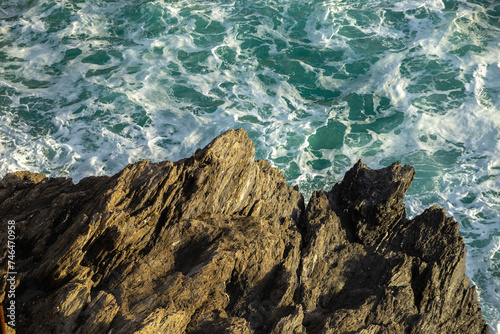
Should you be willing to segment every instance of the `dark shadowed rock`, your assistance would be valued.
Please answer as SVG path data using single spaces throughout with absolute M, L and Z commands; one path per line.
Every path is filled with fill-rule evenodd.
M 489 329 L 480 316 L 480 309 L 475 296 L 475 288 L 471 288 L 469 280 L 465 275 L 465 246 L 462 238 L 458 234 L 459 225 L 453 218 L 447 217 L 444 209 L 434 206 L 412 220 L 406 220 L 403 198 L 415 175 L 413 168 L 396 163 L 380 170 L 371 170 L 359 161 L 347 174 L 341 184 L 334 186 L 330 192 L 319 191 L 314 193 L 304 215 L 306 233 L 301 270 L 300 303 L 306 308 L 305 325 L 309 332 L 345 333 L 350 332 L 377 333 L 488 333 Z
M 303 196 L 287 184 L 283 175 L 266 161 L 254 161 L 254 146 L 244 130 L 230 130 L 190 157 L 176 162 L 149 163 L 144 161 L 130 165 L 113 177 L 88 177 L 75 184 L 68 178 L 50 178 L 26 172 L 9 173 L 0 183 L 0 213 L 2 228 L 6 232 L 8 220 L 16 220 L 17 333 L 145 333 L 477 333 L 488 333 L 489 329 L 482 318 L 475 291 L 465 274 L 465 245 L 458 233 L 458 223 L 436 205 L 410 221 L 406 218 L 403 198 L 414 177 L 414 169 L 397 163 L 380 170 L 371 170 L 359 161 L 330 192 L 314 192 L 305 210 Z M 2 301 L 6 302 L 7 235 L 0 233 L 1 252 Z

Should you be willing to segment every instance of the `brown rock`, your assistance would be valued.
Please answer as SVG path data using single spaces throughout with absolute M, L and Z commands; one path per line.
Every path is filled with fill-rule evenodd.
M 443 209 L 432 207 L 413 220 L 406 220 L 403 198 L 414 176 L 413 168 L 396 164 L 375 172 L 359 162 L 346 175 L 344 181 L 329 192 L 320 191 L 313 194 L 306 211 L 302 195 L 288 185 L 283 175 L 266 161 L 254 161 L 254 146 L 244 130 L 230 130 L 190 157 L 176 162 L 151 163 L 144 161 L 130 165 L 113 177 L 88 177 L 75 184 L 66 178 L 46 178 L 42 175 L 22 172 L 7 175 L 0 183 L 0 212 L 2 228 L 6 231 L 8 220 L 16 220 L 17 318 L 16 330 L 20 333 L 145 333 L 423 333 L 487 333 L 489 329 L 483 320 L 474 289 L 465 275 L 465 250 L 463 240 L 458 234 L 458 223 L 447 216 Z M 7 248 L 2 247 L 0 273 L 4 293 L 6 289 Z M 0 243 L 7 246 L 7 233 L 0 233 Z M 5 292 L 0 300 L 8 301 Z

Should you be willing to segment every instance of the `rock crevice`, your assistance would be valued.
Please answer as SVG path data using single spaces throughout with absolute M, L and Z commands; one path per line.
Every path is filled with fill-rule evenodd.
M 306 208 L 302 194 L 287 184 L 284 176 L 266 161 L 254 161 L 255 149 L 245 130 L 227 131 L 188 158 L 175 162 L 150 163 L 143 161 L 130 165 L 113 177 L 88 177 L 75 184 L 67 178 L 47 178 L 43 175 L 24 172 L 9 174 L 0 181 L 0 213 L 2 228 L 6 230 L 8 220 L 16 220 L 18 333 L 29 333 L 123 333 L 489 333 L 489 328 L 482 318 L 475 291 L 465 274 L 465 245 L 458 233 L 459 224 L 436 205 L 409 221 L 403 200 L 415 174 L 414 168 L 397 163 L 374 171 L 359 161 L 331 191 L 315 191 Z M 0 235 L 2 247 L 0 274 L 2 278 L 2 301 L 6 303 L 7 233 Z

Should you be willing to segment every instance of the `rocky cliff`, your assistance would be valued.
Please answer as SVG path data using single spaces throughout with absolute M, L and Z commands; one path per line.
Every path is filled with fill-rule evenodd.
M 7 301 L 7 224 L 15 220 L 16 312 L 16 332 L 22 333 L 367 333 L 488 333 L 489 329 L 482 318 L 475 291 L 465 274 L 465 245 L 458 233 L 459 224 L 441 208 L 433 206 L 412 220 L 406 219 L 403 198 L 415 175 L 414 168 L 397 163 L 380 170 L 372 170 L 359 161 L 330 192 L 316 191 L 305 208 L 302 194 L 287 184 L 283 175 L 266 161 L 255 161 L 253 144 L 244 130 L 230 130 L 187 159 L 157 163 L 136 162 L 112 177 L 88 177 L 75 184 L 67 178 L 51 178 L 26 172 L 10 174 L 0 181 L 1 253 L 0 273 L 4 306 Z

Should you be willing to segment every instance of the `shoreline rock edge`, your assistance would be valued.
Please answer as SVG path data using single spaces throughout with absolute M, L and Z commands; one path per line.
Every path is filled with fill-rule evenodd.
M 88 177 L 75 184 L 68 178 L 47 178 L 40 174 L 17 172 L 6 175 L 0 182 L 0 204 L 2 256 L 0 266 L 3 306 L 7 301 L 7 227 L 8 221 L 15 221 L 16 313 L 16 332 L 22 333 L 189 333 L 489 333 L 489 327 L 483 319 L 475 291 L 465 273 L 465 243 L 458 233 L 459 225 L 443 208 L 432 206 L 413 219 L 407 219 L 403 199 L 415 175 L 413 167 L 396 163 L 379 170 L 371 170 L 359 160 L 330 191 L 315 191 L 306 208 L 302 195 L 286 183 L 284 175 L 264 160 L 255 161 L 255 147 L 243 129 L 226 131 L 190 157 L 176 162 L 151 163 L 142 161 L 129 165 L 114 176 Z

